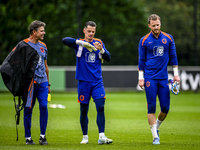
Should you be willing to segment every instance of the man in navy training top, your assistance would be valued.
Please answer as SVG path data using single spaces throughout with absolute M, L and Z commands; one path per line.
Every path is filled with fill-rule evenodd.
M 160 139 L 158 134 L 158 130 L 161 124 L 167 116 L 170 106 L 170 93 L 168 83 L 168 75 L 167 66 L 170 58 L 173 69 L 174 75 L 173 81 L 180 82 L 180 79 L 178 73 L 178 64 L 176 52 L 175 43 L 173 37 L 169 34 L 161 31 L 161 21 L 159 16 L 155 14 L 151 14 L 148 19 L 148 25 L 151 30 L 148 34 L 141 38 L 139 45 L 139 65 L 138 63 L 139 71 L 139 85 L 142 89 L 145 88 L 146 96 L 148 107 L 148 120 L 152 134 L 153 138 L 153 144 L 160 144 Z M 156 113 L 156 100 L 157 94 L 159 99 L 160 103 L 161 110 L 156 120 L 155 111 Z
M 105 47 L 104 43 L 100 39 L 94 38 L 97 26 L 95 22 L 91 21 L 87 21 L 85 25 L 83 32 L 85 36 L 84 39 L 76 39 L 69 37 L 62 38 L 62 42 L 66 45 L 75 49 L 76 59 L 76 78 L 78 81 L 78 101 L 80 104 L 80 122 L 83 135 L 83 140 L 79 143 L 84 144 L 88 144 L 88 115 L 87 117 L 89 107 L 89 103 L 91 95 L 95 103 L 97 112 L 97 122 L 99 134 L 98 144 L 102 144 L 106 143 L 107 144 L 112 143 L 112 139 L 108 139 L 105 135 L 104 131 L 105 129 L 105 119 L 104 108 L 106 95 L 105 97 L 105 91 L 102 78 L 102 74 L 101 63 L 103 59 L 109 62 L 111 58 L 111 55 Z
M 38 99 L 40 112 L 40 129 L 41 135 L 40 133 L 39 143 L 42 145 L 46 145 L 48 144 L 45 136 L 48 118 L 47 100 L 48 94 L 50 91 L 49 75 L 49 71 L 47 63 L 47 48 L 45 43 L 44 43 L 40 41 L 44 39 L 45 29 L 43 28 L 47 25 L 45 23 L 37 20 L 35 20 L 30 24 L 29 29 L 30 34 L 29 38 L 25 39 L 24 40 L 24 41 L 37 51 L 39 55 L 39 60 L 36 68 L 35 71 L 34 79 L 31 84 L 32 84 L 33 89 L 29 89 L 28 94 L 33 96 L 29 97 L 31 100 L 31 107 L 25 107 L 24 110 L 24 124 L 25 132 L 26 144 L 29 145 L 33 145 L 36 143 L 32 140 L 31 135 L 31 125 L 32 111 L 36 101 L 36 97 Z

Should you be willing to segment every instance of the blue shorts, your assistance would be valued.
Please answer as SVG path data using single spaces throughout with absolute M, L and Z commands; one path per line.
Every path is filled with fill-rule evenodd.
M 156 111 L 156 100 L 157 96 L 158 96 L 160 103 L 161 110 L 162 112 L 167 114 L 169 110 L 170 104 L 170 93 L 168 83 L 168 79 L 145 79 L 145 89 L 147 101 L 148 107 L 148 113 L 155 113 Z
M 105 91 L 104 87 L 103 82 L 102 80 L 95 82 L 93 82 L 81 81 L 79 79 L 78 84 L 78 102 L 81 103 L 85 104 L 89 104 L 89 102 L 91 97 L 91 95 L 94 101 L 98 99 L 105 98 Z

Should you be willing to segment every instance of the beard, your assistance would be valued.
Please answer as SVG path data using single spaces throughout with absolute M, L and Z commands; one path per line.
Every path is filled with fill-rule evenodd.
M 159 35 L 160 33 L 160 29 L 156 29 L 158 30 L 152 30 L 153 34 L 155 35 Z

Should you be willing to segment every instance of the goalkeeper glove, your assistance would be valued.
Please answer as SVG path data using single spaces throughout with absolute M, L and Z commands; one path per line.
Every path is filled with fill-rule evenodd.
M 172 79 L 170 79 L 171 85 L 172 85 L 171 90 L 173 94 L 178 95 L 179 91 L 178 87 L 178 83 L 175 81 L 174 83 Z
M 51 95 L 52 94 L 48 93 L 48 100 L 47 98 L 48 102 L 51 102 Z
M 87 42 L 79 40 L 76 40 L 76 44 L 77 44 L 86 48 L 91 52 L 94 50 L 95 52 L 97 50 L 94 46 Z

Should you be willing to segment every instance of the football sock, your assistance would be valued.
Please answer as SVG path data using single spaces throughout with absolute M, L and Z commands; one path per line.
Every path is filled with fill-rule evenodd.
M 158 138 L 157 131 L 156 124 L 152 124 L 154 125 L 150 125 L 150 128 L 152 133 L 153 139 L 156 138 Z
M 157 118 L 156 122 L 156 126 L 157 130 L 158 130 L 160 126 L 163 121 L 161 121 Z
M 80 122 L 83 135 L 87 135 L 88 129 L 88 115 L 87 117 L 88 112 L 89 104 L 80 104 L 80 114 L 81 112 L 80 117 Z
M 97 112 L 97 123 L 99 131 L 99 133 L 104 133 L 105 127 L 105 116 L 104 109 L 105 99 L 103 98 L 101 99 L 99 99 L 95 101 Z
M 40 137 L 44 138 L 45 136 L 46 135 L 42 135 L 41 133 Z
M 105 136 L 105 133 L 103 132 L 101 133 L 99 133 L 99 138 Z
M 27 139 L 30 140 L 31 140 L 31 137 L 26 137 L 26 141 Z
M 88 135 L 83 135 L 83 139 L 84 137 L 88 138 Z

